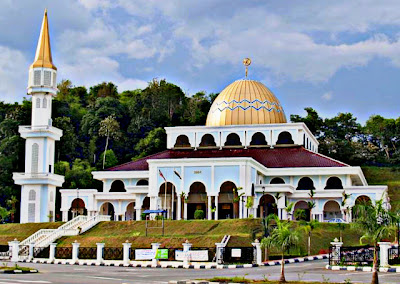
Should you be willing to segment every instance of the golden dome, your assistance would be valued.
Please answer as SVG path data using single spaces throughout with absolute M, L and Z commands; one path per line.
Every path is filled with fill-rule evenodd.
M 232 125 L 255 124 L 287 123 L 283 109 L 275 95 L 264 85 L 258 81 L 248 80 L 238 80 L 226 87 L 217 97 L 214 101 L 207 116 L 206 126 L 219 126 Z

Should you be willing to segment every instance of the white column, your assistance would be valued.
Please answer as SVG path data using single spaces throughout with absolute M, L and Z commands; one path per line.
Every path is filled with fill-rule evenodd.
M 68 211 L 62 211 L 62 220 L 63 222 L 67 222 L 68 220 Z
M 52 243 L 50 244 L 49 257 L 49 261 L 52 262 L 55 260 L 55 255 L 57 243 Z
M 256 254 L 254 258 L 254 260 L 255 264 L 260 265 L 262 264 L 262 258 L 261 245 L 257 238 L 253 244 L 252 242 L 253 247 L 255 247 L 255 251 L 254 253 Z
M 215 243 L 216 247 L 216 263 L 218 264 L 222 264 L 223 262 L 223 258 L 222 251 L 225 245 L 222 243 Z
M 123 264 L 127 266 L 129 265 L 130 261 L 130 253 L 131 243 L 127 242 L 129 241 L 127 239 L 125 243 L 123 243 Z
M 79 258 L 79 249 L 80 243 L 79 243 L 75 240 L 74 244 L 73 242 L 72 245 L 72 262 L 78 262 Z
M 218 220 L 218 196 L 215 196 L 215 209 L 216 207 L 215 216 L 215 220 Z
M 389 258 L 388 251 L 391 246 L 391 243 L 389 242 L 378 242 L 380 249 L 380 265 L 381 267 L 385 267 L 389 266 L 388 259 L 389 261 Z
M 183 245 L 184 259 L 183 264 L 184 266 L 188 266 L 190 263 L 190 249 L 192 245 L 187 239 L 185 242 L 185 243 L 181 244 Z
M 337 265 L 341 262 L 340 255 L 341 257 L 341 253 L 340 253 L 343 242 L 339 242 L 337 238 L 335 238 L 335 239 L 332 243 L 331 241 L 331 245 L 335 247 L 332 251 L 332 258 L 331 256 L 332 263 L 336 264 Z
M 140 209 L 135 209 L 136 211 L 136 221 L 140 221 L 141 219 L 141 209 L 139 208 Z
M 159 243 L 152 243 L 151 246 L 152 244 L 152 249 L 154 253 L 154 258 L 152 260 L 152 265 L 153 267 L 157 267 L 159 265 L 159 261 L 156 257 L 157 251 L 161 244 Z
M 17 239 L 13 239 L 15 240 L 8 243 L 12 249 L 11 253 L 12 251 L 11 261 L 14 262 L 18 262 L 19 258 L 18 253 L 19 255 L 19 243 L 20 243 Z
M 181 202 L 182 197 L 179 194 L 177 197 L 177 220 L 181 220 L 182 218 L 182 211 L 181 213 L 182 209 Z
M 239 219 L 242 219 L 243 217 L 243 199 L 241 196 L 239 199 Z
M 208 200 L 207 207 L 208 207 L 207 212 L 208 216 L 208 220 L 212 220 L 212 196 L 208 196 Z
M 34 256 L 33 253 L 34 255 L 34 245 L 36 244 L 32 243 L 29 243 L 29 251 L 28 260 L 33 260 Z
M 184 202 L 184 220 L 187 220 L 187 202 Z
M 103 252 L 105 244 L 106 243 L 96 243 L 97 249 L 97 256 L 96 261 L 98 264 L 102 264 L 103 262 Z

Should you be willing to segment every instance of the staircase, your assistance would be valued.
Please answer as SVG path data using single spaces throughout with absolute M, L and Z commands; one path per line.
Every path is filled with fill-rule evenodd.
M 42 229 L 33 234 L 24 240 L 20 244 L 20 254 L 22 255 L 27 254 L 29 244 L 34 243 L 35 247 L 46 247 L 60 238 L 66 236 L 71 236 L 78 235 L 90 229 L 102 221 L 110 221 L 111 216 L 103 215 L 89 216 L 85 216 L 81 215 L 74 218 L 56 229 Z

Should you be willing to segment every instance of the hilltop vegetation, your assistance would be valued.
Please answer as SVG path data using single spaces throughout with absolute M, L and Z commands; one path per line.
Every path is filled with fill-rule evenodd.
M 102 83 L 91 87 L 73 86 L 70 81 L 64 80 L 58 86 L 59 92 L 53 103 L 53 126 L 60 128 L 64 133 L 60 142 L 56 143 L 55 172 L 66 176 L 63 188 L 93 188 L 102 189 L 101 183 L 92 179 L 91 171 L 106 168 L 164 150 L 166 146 L 166 135 L 163 128 L 167 126 L 192 125 L 204 125 L 210 107 L 217 94 L 207 94 L 199 92 L 192 96 L 187 95 L 177 86 L 164 80 L 152 80 L 144 90 L 126 91 L 119 93 L 114 83 Z M 305 122 L 320 142 L 320 153 L 353 165 L 384 166 L 395 166 L 400 161 L 400 119 L 387 119 L 377 115 L 370 118 L 363 127 L 351 113 L 339 113 L 336 117 L 322 119 L 313 108 L 306 108 L 307 115 L 303 117 L 295 115 L 290 116 L 291 122 Z M 25 142 L 18 134 L 18 125 L 30 125 L 31 109 L 31 102 L 27 99 L 20 104 L 0 103 L 0 205 L 11 211 L 11 220 L 19 220 L 18 212 L 20 195 L 20 188 L 12 181 L 12 171 L 24 172 Z M 396 184 L 391 183 L 392 197 L 398 200 Z M 56 208 L 60 207 L 60 196 L 58 195 Z M 0 210 L 0 219 L 5 218 L 4 211 Z M 393 182 L 390 180 L 384 180 L 380 183 Z M 386 178 L 393 178 L 388 174 Z M 60 217 L 58 211 L 56 217 Z

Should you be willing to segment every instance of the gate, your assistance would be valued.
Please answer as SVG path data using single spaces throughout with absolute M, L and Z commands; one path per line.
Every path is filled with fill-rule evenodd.
M 369 246 L 351 247 L 342 247 L 338 248 L 334 246 L 329 248 L 329 265 L 372 265 L 374 257 L 373 253 L 375 248 Z M 379 253 L 378 256 L 379 259 Z
M 388 261 L 389 265 L 399 265 L 400 263 L 400 255 L 399 257 L 400 246 L 397 248 L 389 248 L 388 251 Z

